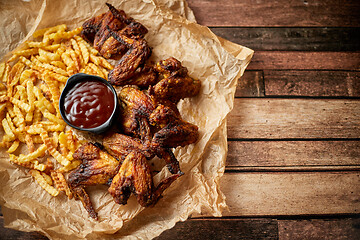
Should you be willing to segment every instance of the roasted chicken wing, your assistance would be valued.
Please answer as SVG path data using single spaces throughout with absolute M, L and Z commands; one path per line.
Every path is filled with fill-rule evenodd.
M 163 105 L 159 105 L 152 113 L 149 120 L 152 125 L 158 126 L 161 129 L 155 133 L 151 143 L 152 147 L 156 149 L 160 147 L 165 148 L 174 148 L 180 146 L 185 146 L 196 142 L 199 136 L 198 127 L 181 119 L 180 115 L 178 115 L 170 108 Z
M 84 187 L 89 185 L 108 184 L 108 186 L 111 182 L 111 179 L 117 174 L 119 167 L 119 162 L 115 158 L 103 151 L 98 147 L 91 143 L 87 143 L 78 148 L 73 155 L 74 159 L 81 160 L 82 164 L 71 172 L 68 177 L 68 183 L 76 199 L 80 199 L 84 207 L 92 218 L 97 219 L 97 214 L 93 207 L 90 199 Z
M 149 93 L 155 97 L 155 99 L 166 100 L 176 103 L 181 99 L 195 96 L 199 93 L 201 84 L 200 81 L 192 78 L 188 74 L 188 70 L 182 66 L 180 61 L 172 57 L 165 60 L 161 61 L 156 64 L 155 69 L 160 75 L 163 79 L 161 80 L 149 90 Z
M 82 36 L 94 45 L 94 48 L 98 50 L 103 57 L 108 58 L 119 58 L 128 51 L 130 45 L 125 43 L 117 40 L 112 36 L 111 31 L 118 32 L 119 35 L 124 36 L 128 38 L 143 38 L 148 31 L 143 25 L 135 21 L 133 18 L 126 16 L 125 12 L 121 10 L 118 10 L 111 5 L 106 3 L 109 8 L 109 11 L 105 13 L 90 19 L 86 21 L 83 25 Z
M 126 204 L 131 193 L 135 195 L 140 205 L 146 207 L 155 204 L 165 189 L 170 186 L 172 182 L 176 180 L 181 174 L 175 174 L 161 181 L 159 185 L 155 189 L 153 182 L 151 174 L 150 168 L 144 155 L 139 152 L 134 151 L 128 154 L 117 174 L 113 179 L 112 183 L 108 190 L 108 191 L 114 198 L 115 202 L 122 204 Z

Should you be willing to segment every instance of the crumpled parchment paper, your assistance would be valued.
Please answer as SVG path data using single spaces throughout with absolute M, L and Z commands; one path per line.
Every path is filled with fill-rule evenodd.
M 144 209 L 139 205 L 134 197 L 130 198 L 128 204 L 124 206 L 116 204 L 108 193 L 105 186 L 91 187 L 89 191 L 95 208 L 99 216 L 99 222 L 89 218 L 80 201 L 70 200 L 64 195 L 52 197 L 38 185 L 26 171 L 9 163 L 7 154 L 4 150 L 0 156 L 0 199 L 6 227 L 24 231 L 39 231 L 51 239 L 120 239 L 124 238 L 137 239 L 150 239 L 173 227 L 177 221 L 184 221 L 193 213 L 204 213 L 219 216 L 226 207 L 225 198 L 219 187 L 219 181 L 224 172 L 227 148 L 226 117 L 233 107 L 234 95 L 238 79 L 243 73 L 253 54 L 252 50 L 219 38 L 208 29 L 195 23 L 195 19 L 185 0 L 141 0 L 115 1 L 109 2 L 146 26 L 150 30 L 146 37 L 153 50 L 151 60 L 157 61 L 172 56 L 180 60 L 184 66 L 188 68 L 191 77 L 201 79 L 202 85 L 200 94 L 196 97 L 180 101 L 178 106 L 183 118 L 199 127 L 200 135 L 199 141 L 195 144 L 176 149 L 175 154 L 185 175 L 178 179 L 164 192 L 163 197 L 154 207 Z M 81 25 L 85 20 L 108 10 L 104 1 L 71 0 L 61 1 L 38 0 L 0 2 L 0 37 L 2 44 L 0 57 L 6 59 L 9 52 L 30 37 L 34 30 L 65 23 L 71 29 Z M 170 173 L 164 167 L 161 172 L 154 177 L 155 184 Z

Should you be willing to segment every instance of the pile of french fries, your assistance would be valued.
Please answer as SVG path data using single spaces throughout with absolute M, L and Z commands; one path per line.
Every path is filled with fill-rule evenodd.
M 0 123 L 4 131 L 0 144 L 1 148 L 7 149 L 11 163 L 30 170 L 29 172 L 40 186 L 53 196 L 57 196 L 62 191 L 71 199 L 72 195 L 64 176 L 64 173 L 68 172 L 77 167 L 81 162 L 73 159 L 72 155 L 82 142 L 73 133 L 62 119 L 58 107 L 60 95 L 69 76 L 81 72 L 99 76 L 107 79 L 108 71 L 114 67 L 83 39 L 79 35 L 82 29 L 81 27 L 67 32 L 67 25 L 58 25 L 58 26 L 37 30 L 33 35 L 34 40 L 25 42 L 19 50 L 15 51 L 9 60 L 0 64 Z

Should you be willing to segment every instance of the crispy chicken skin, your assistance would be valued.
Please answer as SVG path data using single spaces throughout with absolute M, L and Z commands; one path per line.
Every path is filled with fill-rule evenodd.
M 150 133 L 148 127 L 148 122 L 147 120 L 152 112 L 155 108 L 155 104 L 152 98 L 151 98 L 144 92 L 136 88 L 132 87 L 125 87 L 119 92 L 118 97 L 122 104 L 122 108 L 119 121 L 122 129 L 124 133 L 142 139 L 147 139 L 151 138 Z
M 121 35 L 125 36 L 129 38 L 143 38 L 148 31 L 143 25 L 135 21 L 133 18 L 126 16 L 125 12 L 121 10 L 118 10 L 111 5 L 106 3 L 109 8 L 109 11 L 105 13 L 87 20 L 83 25 L 82 36 L 90 42 L 93 43 L 94 48 L 98 50 L 105 58 L 120 58 L 129 48 L 129 44 L 125 44 L 114 39 L 114 38 L 109 30 L 118 32 Z
M 157 126 L 161 129 L 154 134 L 151 144 L 154 149 L 161 147 L 166 148 L 174 148 L 178 146 L 185 146 L 196 142 L 199 136 L 198 129 L 196 125 L 189 123 L 181 119 L 180 115 L 178 115 L 170 108 L 163 105 L 159 105 L 152 113 L 150 116 L 150 124 Z
M 116 174 L 119 165 L 119 161 L 107 153 L 103 151 L 98 147 L 91 143 L 86 143 L 77 149 L 73 155 L 74 159 L 82 161 L 82 164 L 71 172 L 68 177 L 68 182 L 71 187 L 76 187 L 82 185 L 86 185 L 107 184 L 110 179 Z
M 109 193 L 113 196 L 116 203 L 122 204 L 126 204 L 131 193 L 132 193 L 136 196 L 137 200 L 141 206 L 146 207 L 155 204 L 165 189 L 170 186 L 172 182 L 176 180 L 181 174 L 174 174 L 169 177 L 162 180 L 159 185 L 155 189 L 153 182 L 150 170 L 150 168 L 144 155 L 136 151 L 134 151 L 128 154 L 117 174 L 113 179 L 112 183 L 108 190 Z
M 78 148 L 73 155 L 74 159 L 81 160 L 82 164 L 71 172 L 70 173 L 67 181 L 76 199 L 81 201 L 84 207 L 92 218 L 97 219 L 98 217 L 96 212 L 93 207 L 90 199 L 84 187 L 91 185 L 105 184 L 109 184 L 112 178 L 117 174 L 119 167 L 119 162 L 115 158 L 103 151 L 98 147 L 91 143 L 86 143 Z
M 108 78 L 110 82 L 115 85 L 124 85 L 131 84 L 131 78 L 136 77 L 142 69 L 144 69 L 145 62 L 150 56 L 152 52 L 150 47 L 145 39 L 132 39 L 120 34 L 110 30 L 113 37 L 120 42 L 124 43 L 129 45 L 129 50 L 121 58 L 114 68 L 109 73 Z
M 105 136 L 102 143 L 105 148 L 111 155 L 116 156 L 118 157 L 120 161 L 123 161 L 127 155 L 134 151 L 140 152 L 141 153 L 148 159 L 150 159 L 154 157 L 154 152 L 149 147 L 144 145 L 141 141 L 140 139 L 131 137 L 123 134 L 117 133 L 109 133 L 109 134 Z
M 188 70 L 182 66 L 180 61 L 172 57 L 165 60 L 159 61 L 155 66 L 155 70 L 161 74 L 162 74 L 163 79 L 161 80 L 149 90 L 149 93 L 157 99 L 166 99 L 172 102 L 177 103 L 181 99 L 195 96 L 199 93 L 201 84 L 200 81 L 192 78 L 188 74 Z

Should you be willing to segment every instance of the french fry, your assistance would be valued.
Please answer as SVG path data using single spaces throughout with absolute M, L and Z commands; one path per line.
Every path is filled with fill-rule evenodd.
M 15 135 L 10 126 L 7 119 L 5 117 L 2 121 L 2 125 L 6 135 L 8 136 L 10 142 L 11 141 L 15 139 Z
M 80 49 L 83 61 L 84 61 L 84 65 L 86 65 L 89 61 L 89 51 L 85 43 L 84 42 L 86 41 L 79 36 L 74 36 L 74 37 L 76 40 Z
M 43 141 L 46 146 L 48 151 L 58 162 L 64 166 L 66 166 L 70 164 L 70 161 L 65 157 L 60 154 L 55 148 L 52 140 L 49 136 L 46 130 L 44 129 L 43 128 L 40 134 L 40 135 Z
M 13 142 L 7 151 L 8 153 L 12 153 L 16 151 L 20 144 L 20 141 L 16 140 L 17 141 L 13 141 Z
M 30 134 L 26 134 L 25 137 L 25 142 L 28 148 L 29 153 L 31 153 L 35 151 L 35 148 L 33 139 Z
M 71 191 L 68 185 L 68 184 L 65 179 L 63 174 L 61 172 L 51 171 L 51 177 L 54 182 L 55 187 L 60 191 L 64 191 L 66 195 L 67 195 L 69 199 L 72 199 L 73 196 Z
M 64 24 L 60 24 L 62 25 L 59 25 L 52 27 L 36 30 L 33 34 L 34 39 L 35 38 L 38 38 L 42 36 L 46 33 L 52 33 L 60 31 L 65 31 L 67 28 L 68 27 Z
M 49 39 L 51 39 L 55 41 L 62 39 L 69 39 L 75 35 L 79 34 L 82 30 L 82 27 L 79 27 L 71 31 L 65 32 L 60 31 L 55 33 L 53 33 L 49 35 Z
M 74 160 L 67 166 L 62 167 L 56 170 L 59 172 L 64 173 L 65 173 L 70 171 L 78 167 L 82 162 L 81 160 Z
M 28 57 L 32 55 L 34 55 L 38 53 L 39 49 L 37 48 L 29 48 L 31 49 L 27 49 L 14 52 L 14 55 Z
M 15 159 L 20 162 L 29 162 L 36 159 L 44 156 L 47 149 L 47 146 L 44 144 L 42 144 L 33 152 L 26 155 L 22 154 L 21 153 L 18 157 L 13 155 L 12 157 L 10 154 L 10 159 Z
M 44 178 L 47 183 L 48 184 L 52 186 L 53 185 L 53 181 L 51 176 L 47 175 L 45 172 L 41 172 L 42 177 Z
M 1 81 L 5 83 L 7 82 L 7 79 L 11 68 L 9 64 L 6 63 L 5 66 L 2 76 L 2 80 Z
M 44 114 L 45 110 L 47 110 L 51 113 L 55 113 L 56 111 L 54 107 L 51 102 L 50 102 L 45 98 L 40 89 L 35 86 L 34 86 L 33 90 L 34 94 L 38 100 L 34 102 L 35 106 L 41 110 L 42 114 Z
M 5 71 L 6 66 L 5 62 L 1 62 L 3 63 L 0 63 L 0 78 L 1 80 L 3 76 Z
M 38 184 L 51 195 L 53 196 L 57 196 L 59 193 L 59 191 L 55 188 L 48 184 L 47 182 L 41 174 L 40 171 L 32 169 L 32 170 L 29 171 L 30 175 L 32 175 Z
M 90 58 L 89 56 L 90 61 L 97 65 L 99 65 L 107 69 L 112 70 L 114 68 L 107 60 L 102 57 L 91 54 L 90 53 Z

